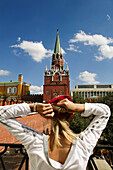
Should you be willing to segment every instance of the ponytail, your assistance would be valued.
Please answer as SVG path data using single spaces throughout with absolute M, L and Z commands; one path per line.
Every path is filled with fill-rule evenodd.
M 70 125 L 68 121 L 64 118 L 60 119 L 56 117 L 54 117 L 52 121 L 52 134 L 53 134 L 51 139 L 50 142 L 50 147 L 51 151 L 52 151 L 54 147 L 62 147 L 61 143 L 60 142 L 60 136 L 63 135 L 66 139 L 72 143 L 75 143 L 75 140 L 73 140 L 77 138 L 76 137 L 80 135 L 73 133 L 71 129 L 69 127 Z

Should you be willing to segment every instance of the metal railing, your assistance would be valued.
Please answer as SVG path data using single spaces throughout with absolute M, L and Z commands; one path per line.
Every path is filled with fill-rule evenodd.
M 29 159 L 26 151 L 23 145 L 21 144 L 4 143 L 0 143 L 0 147 L 2 147 L 2 149 L 0 151 L 0 159 L 2 167 L 3 170 L 7 170 L 10 169 L 6 167 L 6 164 L 4 160 L 4 154 L 7 158 L 7 151 L 11 151 L 9 150 L 13 148 L 15 151 L 19 151 L 19 154 L 24 156 L 22 158 L 22 159 L 18 167 L 18 170 L 21 170 L 24 164 L 24 170 L 28 170 L 29 168 Z M 96 152 L 94 152 L 92 156 L 91 154 L 91 156 L 88 163 L 88 170 L 98 170 L 98 169 L 93 158 L 95 157 Z M 113 146 L 103 145 L 98 145 L 94 148 L 97 149 L 102 149 L 111 150 L 113 153 Z
M 28 163 L 29 159 L 24 147 L 22 144 L 16 144 L 4 143 L 0 143 L 0 146 L 3 147 L 0 152 L 0 157 L 1 163 L 3 170 L 8 170 L 6 167 L 6 166 L 3 156 L 5 156 L 3 155 L 7 153 L 6 152 L 12 148 L 14 149 L 18 149 L 20 154 L 23 155 L 22 159 L 18 168 L 18 170 L 21 170 L 25 162 L 25 170 L 28 170 Z
M 112 166 L 113 164 L 113 146 L 107 145 L 102 145 L 98 144 L 98 146 L 97 144 L 94 150 L 94 152 L 90 157 L 88 164 L 88 170 L 103 170 L 102 166 L 104 166 L 104 168 L 105 170 L 109 170 L 113 169 L 113 166 L 111 169 L 110 163 L 106 160 L 106 156 L 103 154 L 102 156 L 101 150 L 103 150 L 103 149 L 107 151 L 111 151 L 112 153 L 112 159 L 110 156 L 109 161 L 111 161 Z M 101 166 L 98 164 L 104 164 L 102 165 Z M 100 166 L 101 167 L 100 169 L 99 166 Z M 98 152 L 99 151 L 101 152 Z

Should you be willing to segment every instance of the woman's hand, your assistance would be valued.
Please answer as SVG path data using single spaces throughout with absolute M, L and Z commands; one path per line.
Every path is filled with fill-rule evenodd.
M 33 108 L 34 108 L 34 106 L 36 107 L 36 109 L 35 112 L 38 112 L 42 116 L 46 118 L 53 118 L 54 117 L 54 112 L 53 112 L 53 109 L 52 107 L 51 104 L 35 103 L 34 104 L 29 104 L 30 108 L 31 108 L 31 111 L 34 111 Z M 35 105 L 36 105 L 36 106 Z
M 51 104 L 47 104 L 38 103 L 37 102 L 36 109 L 40 115 L 46 118 L 53 118 L 54 116 L 53 108 L 52 108 Z
M 67 99 L 62 100 L 56 104 L 58 106 L 65 107 L 68 112 L 74 112 L 75 110 L 75 104 L 74 103 L 70 101 L 66 98 Z
M 55 105 L 60 106 L 61 106 L 66 108 L 68 112 L 76 112 L 74 111 L 79 112 L 83 112 L 85 109 L 85 104 L 77 104 L 70 101 L 66 98 L 67 99 L 62 100 Z

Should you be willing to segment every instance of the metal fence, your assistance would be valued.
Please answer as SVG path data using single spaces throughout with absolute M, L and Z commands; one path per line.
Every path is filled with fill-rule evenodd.
M 28 170 L 29 166 L 28 165 L 29 159 L 25 149 L 23 145 L 21 144 L 16 144 L 4 143 L 0 143 L 1 151 L 0 149 L 0 154 L 1 166 L 3 170 L 7 170 L 11 169 L 9 164 L 8 163 L 6 167 L 6 162 L 4 161 L 4 157 L 7 157 L 8 156 L 7 151 L 10 155 L 10 150 L 13 149 L 14 154 L 12 155 L 17 155 L 15 154 L 19 153 L 19 157 L 21 156 L 22 159 L 21 160 L 17 168 L 16 169 L 18 168 L 18 170 L 21 170 L 24 164 L 24 170 Z M 17 163 L 15 157 L 13 163 L 13 164 L 17 165 L 15 164 Z
M 16 165 L 17 163 L 16 154 L 18 154 L 18 160 L 21 156 L 21 160 L 15 168 L 13 168 L 13 169 L 20 170 L 29 170 L 29 159 L 25 149 L 23 145 L 21 144 L 4 143 L 0 143 L 0 148 L 1 146 L 0 153 L 0 163 L 1 161 L 0 166 L 1 164 L 0 170 L 12 170 L 12 166 L 11 168 L 10 162 L 8 165 L 4 159 L 8 157 L 9 154 L 11 158 L 12 157 L 11 153 L 11 149 L 13 150 L 14 154 L 13 153 L 14 158 L 13 163 L 14 164 Z M 102 157 L 101 152 L 98 152 L 98 151 L 103 149 L 107 151 L 111 151 L 112 153 L 112 157 L 110 161 L 112 161 L 111 163 L 113 163 L 113 150 L 113 146 L 103 145 L 97 145 L 95 148 L 94 152 L 91 156 L 89 160 L 87 169 L 90 170 L 103 170 L 98 168 L 98 167 L 95 163 L 94 157 L 98 159 L 104 159 L 104 161 L 107 161 L 103 158 Z M 109 164 L 108 166 L 110 167 Z

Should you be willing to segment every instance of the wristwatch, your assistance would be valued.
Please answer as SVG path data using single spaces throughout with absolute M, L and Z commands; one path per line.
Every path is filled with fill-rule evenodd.
M 33 109 L 35 113 L 37 110 L 37 103 L 34 103 L 34 108 Z

